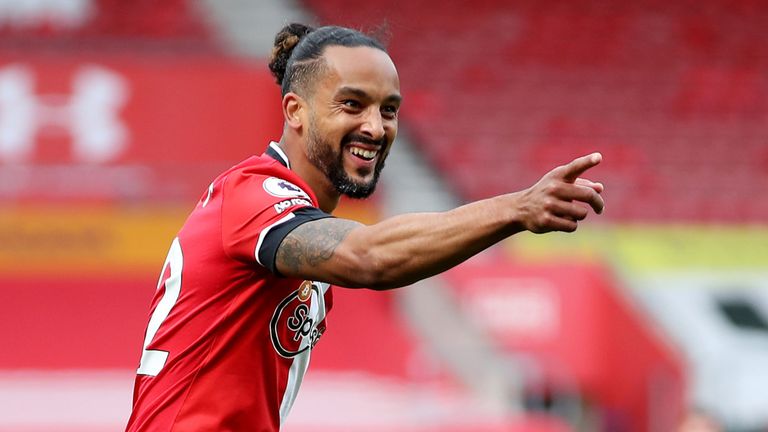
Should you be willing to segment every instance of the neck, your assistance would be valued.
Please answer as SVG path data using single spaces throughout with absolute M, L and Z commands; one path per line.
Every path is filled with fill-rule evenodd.
M 290 161 L 291 170 L 293 171 L 307 183 L 315 194 L 318 200 L 319 208 L 326 213 L 332 213 L 339 204 L 340 195 L 335 189 L 324 173 L 308 160 L 301 145 L 297 142 L 293 142 L 283 134 L 278 144 Z

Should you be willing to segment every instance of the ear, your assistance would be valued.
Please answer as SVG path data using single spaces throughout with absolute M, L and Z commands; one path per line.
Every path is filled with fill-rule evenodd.
M 288 92 L 282 99 L 282 108 L 285 121 L 288 126 L 292 129 L 298 130 L 301 129 L 304 123 L 304 114 L 306 110 L 306 101 L 298 95 L 292 92 Z

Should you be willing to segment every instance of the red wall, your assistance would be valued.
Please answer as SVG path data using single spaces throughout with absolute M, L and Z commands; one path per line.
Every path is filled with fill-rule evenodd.
M 471 261 L 448 272 L 445 277 L 455 286 L 457 299 L 471 318 L 492 335 L 500 345 L 514 353 L 535 359 L 543 377 L 539 383 L 557 391 L 577 391 L 599 406 L 607 429 L 643 432 L 650 430 L 650 425 L 663 425 L 660 430 L 673 430 L 680 418 L 684 405 L 684 381 L 682 360 L 655 332 L 643 314 L 628 301 L 619 284 L 606 269 L 600 266 L 563 263 L 544 265 L 518 265 L 497 257 L 497 259 Z

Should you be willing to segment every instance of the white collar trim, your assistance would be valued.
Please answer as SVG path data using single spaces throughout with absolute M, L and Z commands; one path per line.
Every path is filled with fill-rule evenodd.
M 287 156 L 279 146 L 277 142 L 271 141 L 269 145 L 269 147 L 273 149 L 283 160 L 288 168 L 291 169 L 290 163 L 288 158 Z

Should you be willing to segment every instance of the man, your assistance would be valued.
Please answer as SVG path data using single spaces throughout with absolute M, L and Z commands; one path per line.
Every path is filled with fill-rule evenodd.
M 378 41 L 353 30 L 336 27 L 310 28 L 292 23 L 277 35 L 270 67 L 282 89 L 284 129 L 280 143 L 271 143 L 264 155 L 249 158 L 219 176 L 209 187 L 173 242 L 158 283 L 135 386 L 133 411 L 127 429 L 133 431 L 277 431 L 291 408 L 308 365 L 311 349 L 325 330 L 325 317 L 332 304 L 331 284 L 343 287 L 364 287 L 380 290 L 401 287 L 444 271 L 516 232 L 574 231 L 591 206 L 598 214 L 603 210 L 602 185 L 578 177 L 601 160 L 599 154 L 588 155 L 551 171 L 529 189 L 469 204 L 444 213 L 401 215 L 370 226 L 329 216 L 342 196 L 364 197 L 372 193 L 396 134 L 401 100 L 398 75 L 393 62 Z

